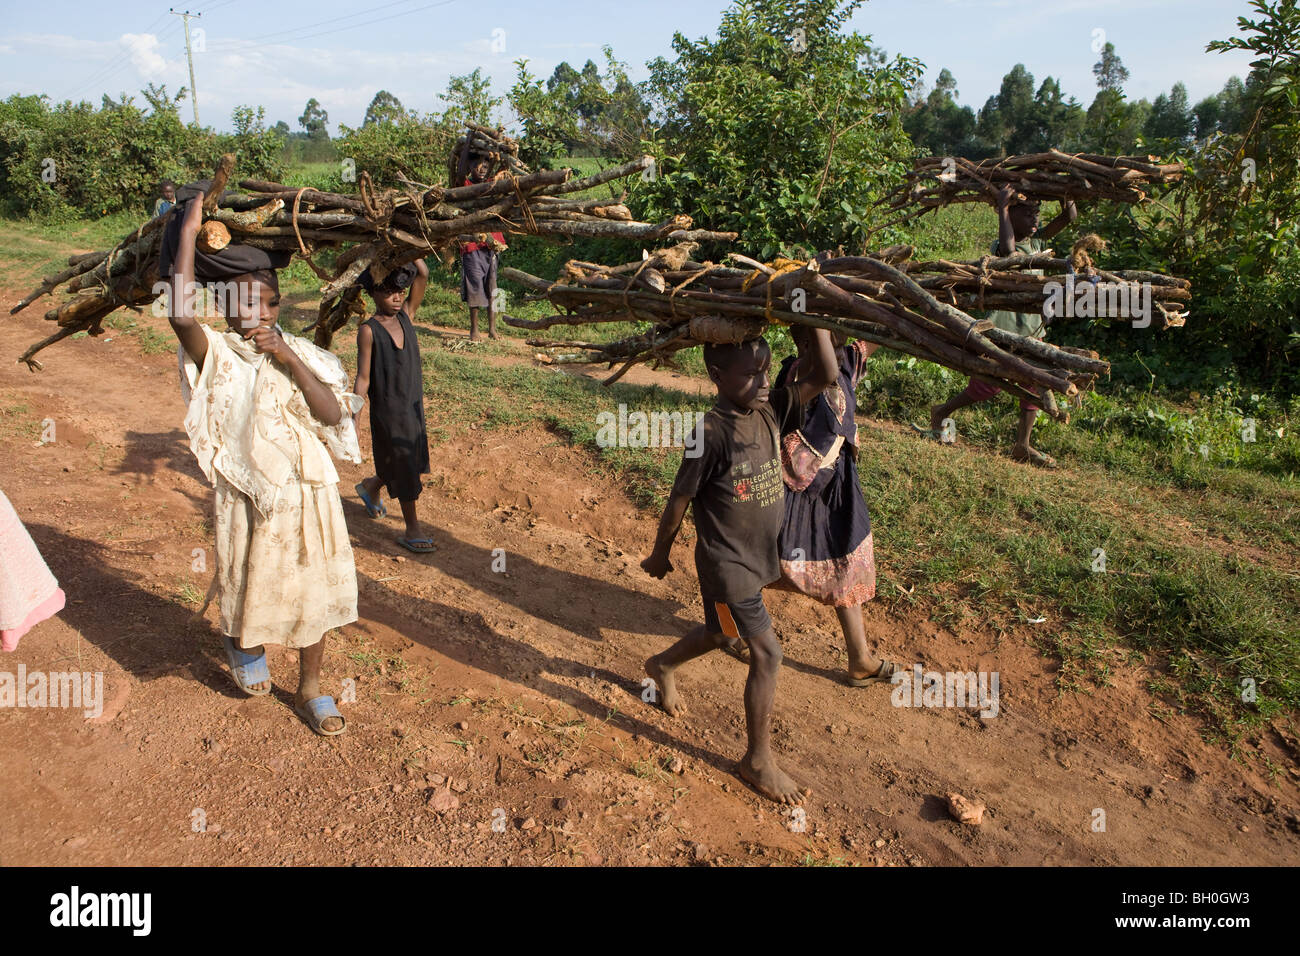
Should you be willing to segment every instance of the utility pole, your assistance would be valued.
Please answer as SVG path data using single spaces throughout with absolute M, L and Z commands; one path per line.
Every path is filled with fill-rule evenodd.
M 169 13 L 182 17 L 184 22 L 186 50 L 189 69 L 190 83 L 190 91 L 195 125 L 199 126 L 199 119 L 197 105 L 197 95 L 191 47 L 189 21 L 191 17 L 201 18 L 201 14 L 192 14 L 187 10 L 182 13 L 169 8 Z

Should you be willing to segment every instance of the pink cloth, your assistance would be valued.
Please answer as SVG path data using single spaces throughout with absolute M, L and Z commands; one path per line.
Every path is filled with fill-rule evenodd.
M 65 606 L 65 596 L 8 499 L 0 490 L 0 648 L 7 652 L 15 649 L 20 638 L 36 624 L 55 614 Z
M 19 627 L 0 631 L 0 649 L 6 652 L 11 652 L 15 650 L 19 641 L 31 628 L 56 614 L 64 608 L 66 603 L 66 595 L 60 588 L 56 588 L 54 594 L 40 605 L 33 609 L 24 622 Z
M 978 402 L 986 401 L 1001 393 L 1002 389 L 971 377 L 963 394 Z M 1039 407 L 1021 398 L 1020 403 L 1021 409 L 1038 411 Z

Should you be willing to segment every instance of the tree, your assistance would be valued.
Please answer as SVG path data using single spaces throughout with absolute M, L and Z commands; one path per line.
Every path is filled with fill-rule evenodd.
M 313 96 L 307 103 L 303 113 L 298 119 L 299 125 L 303 127 L 312 140 L 328 140 L 328 114 Z
M 1078 146 L 1085 120 L 1085 116 L 1081 106 L 1073 97 L 1064 98 L 1059 81 L 1052 77 L 1046 77 L 1035 96 L 1033 113 L 1035 134 L 1024 146 L 1024 152 L 1036 152 L 1054 148 L 1072 149 Z
M 287 140 L 291 134 L 291 129 L 286 121 L 280 120 L 275 125 L 273 129 L 283 138 Z
M 1124 85 L 1130 77 L 1130 71 L 1125 68 L 1112 43 L 1107 42 L 1104 47 L 1100 61 L 1094 65 L 1093 70 L 1099 88 L 1104 91 L 1114 91 L 1122 93 Z
M 971 108 L 957 105 L 956 98 L 958 93 L 956 80 L 947 68 L 941 70 L 934 87 L 924 99 L 920 100 L 904 120 L 904 128 L 916 146 L 924 153 L 929 155 L 983 158 L 993 151 L 990 146 L 976 138 L 976 116 Z
M 1143 101 L 1138 104 L 1127 104 L 1123 88 L 1130 75 L 1129 71 L 1125 68 L 1112 43 L 1106 43 L 1103 49 L 1101 59 L 1093 68 L 1099 91 L 1088 111 L 1084 127 L 1084 139 L 1091 147 L 1102 152 L 1125 152 L 1131 150 L 1142 129 L 1150 106 Z
M 848 30 L 858 0 L 808 0 L 794 5 L 780 0 L 743 0 L 725 10 L 715 38 L 690 40 L 678 32 L 671 41 L 676 58 L 652 60 L 646 90 L 659 130 L 649 144 L 659 163 L 652 181 L 642 187 L 651 217 L 683 212 L 702 226 L 740 231 L 751 249 L 766 257 L 795 245 L 823 249 L 841 244 L 861 249 L 867 242 L 866 210 L 902 175 L 912 150 L 902 125 L 907 99 L 920 69 L 918 60 L 901 57 L 882 63 L 869 37 Z
M 1160 94 L 1154 103 L 1144 126 L 1144 135 L 1149 139 L 1161 139 L 1174 140 L 1181 144 L 1190 139 L 1194 130 L 1194 118 L 1188 104 L 1188 95 L 1185 85 L 1180 82 L 1175 84 L 1170 95 Z
M 483 74 L 481 68 L 476 67 L 472 73 L 451 77 L 442 98 L 448 105 L 442 115 L 444 123 L 463 128 L 468 121 L 486 125 L 492 123 L 492 114 L 503 102 L 502 98 L 491 95 L 491 79 Z
M 179 116 L 179 104 L 187 94 L 187 88 L 182 86 L 174 97 L 167 94 L 166 84 L 158 85 L 151 83 L 141 92 L 155 114 L 169 112 Z
M 398 98 L 387 90 L 380 90 L 375 95 L 368 107 L 363 122 L 363 126 L 384 122 L 393 122 L 405 118 L 406 112 Z
M 589 59 L 580 72 L 566 62 L 559 64 L 544 86 L 527 72 L 525 60 L 517 63 L 517 79 L 509 94 L 511 105 L 524 124 L 529 151 L 534 162 L 543 162 L 558 153 L 626 156 L 639 150 L 641 141 L 647 133 L 646 125 L 650 109 L 639 88 L 628 76 L 625 65 L 615 58 L 611 46 L 602 49 L 605 60 L 604 73 Z

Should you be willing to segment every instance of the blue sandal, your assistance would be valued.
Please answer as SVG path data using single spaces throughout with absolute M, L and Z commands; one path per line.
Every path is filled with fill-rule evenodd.
M 260 683 L 269 683 L 271 679 L 264 650 L 261 655 L 249 655 L 236 646 L 230 636 L 223 636 L 223 641 L 232 677 L 239 688 L 250 696 L 263 696 L 270 693 L 270 687 L 264 690 L 254 690 L 251 686 Z
M 295 712 L 318 734 L 324 736 L 335 736 L 343 733 L 346 728 L 346 720 L 337 708 L 334 698 L 328 695 L 322 695 L 305 702 L 301 707 L 295 704 Z M 336 730 L 323 730 L 323 722 L 330 717 L 337 717 L 344 723 Z
M 399 537 L 395 542 L 410 551 L 417 554 L 425 554 L 432 553 L 438 549 L 430 537 L 425 536 L 414 538 Z
M 356 492 L 363 503 L 369 516 L 373 519 L 386 517 L 387 513 L 386 508 L 381 501 L 379 502 L 372 501 L 363 483 L 358 483 L 355 487 Z

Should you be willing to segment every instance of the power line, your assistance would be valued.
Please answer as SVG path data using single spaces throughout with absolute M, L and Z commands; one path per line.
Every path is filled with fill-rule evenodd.
M 95 85 L 106 85 L 113 78 L 132 65 L 131 53 L 117 53 L 112 55 L 108 61 L 88 74 L 66 97 L 72 101 L 85 90 Z M 159 32 L 155 38 L 159 46 L 163 47 L 180 32 L 181 24 L 173 23 Z M 138 33 L 145 36 L 167 18 L 170 12 L 164 12 L 158 16 Z M 231 5 L 238 0 L 222 0 L 208 8 L 209 15 L 215 10 Z
M 109 64 L 109 70 L 83 84 L 75 90 L 70 98 L 80 94 L 82 90 L 95 85 L 106 84 L 111 79 L 132 65 L 131 55 L 126 53 L 116 55 L 113 62 Z M 166 33 L 159 37 L 160 42 L 164 37 L 171 38 Z
M 356 24 L 298 36 L 292 36 L 276 41 L 256 43 L 250 46 L 234 48 L 231 52 L 242 53 L 268 46 L 286 45 L 288 43 L 344 31 L 358 29 Z M 455 0 L 439 0 L 439 1 L 368 21 L 367 26 L 410 15 L 428 9 L 445 6 L 457 1 Z M 302 28 L 307 30 L 331 21 L 321 21 L 322 22 Z M 359 15 L 350 15 L 347 17 L 335 18 L 335 20 L 355 17 Z M 375 9 L 384 9 L 383 5 L 366 12 L 371 13 Z M 399 2 L 409 2 L 409 0 L 399 0 Z M 390 3 L 384 6 L 390 6 L 395 5 Z
M 269 45 L 275 45 L 280 41 L 272 39 L 268 42 L 268 38 L 280 37 L 306 30 L 312 30 L 319 26 L 336 22 L 370 16 L 374 12 L 413 1 L 415 0 L 393 0 L 391 2 L 356 13 L 344 15 L 305 25 L 301 24 L 284 30 L 267 33 L 261 33 L 256 41 L 229 41 L 233 43 L 243 42 L 249 46 L 236 48 L 233 52 L 240 52 L 244 49 Z M 352 29 L 355 25 L 346 28 Z
M 70 98 L 89 86 L 103 81 L 121 70 L 124 60 L 129 63 L 128 55 L 119 53 L 112 55 L 107 63 L 96 68 L 84 78 L 82 82 L 74 88 Z M 162 14 L 140 32 L 145 35 L 161 21 L 165 19 L 166 14 Z

